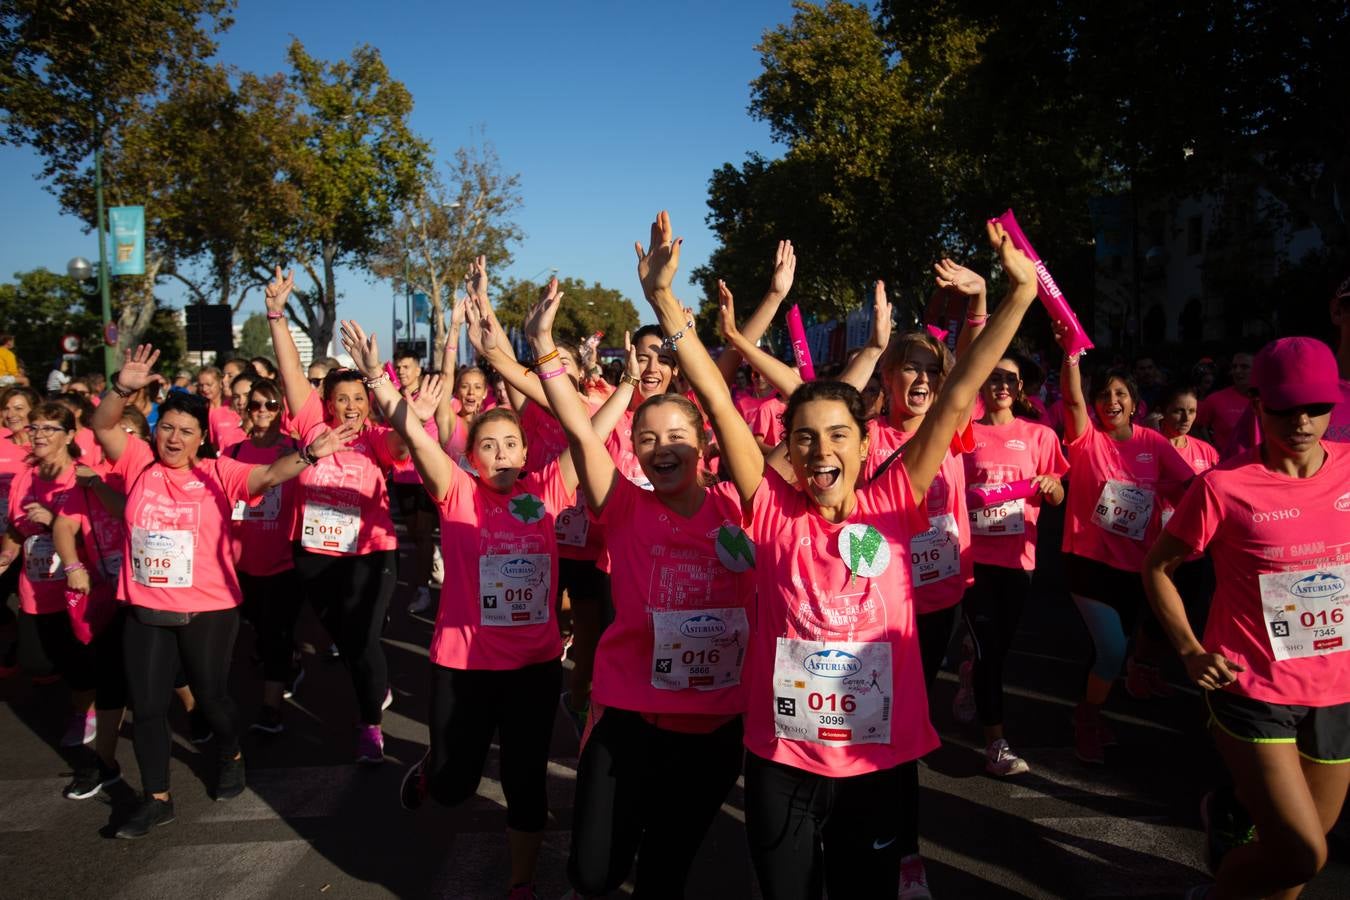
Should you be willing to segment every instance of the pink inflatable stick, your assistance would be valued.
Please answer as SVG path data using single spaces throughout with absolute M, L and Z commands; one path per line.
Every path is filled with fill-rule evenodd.
M 1052 319 L 1065 325 L 1068 329 L 1066 353 L 1070 356 L 1078 356 L 1094 346 L 1082 327 L 1061 291 L 1020 227 L 1012 210 L 1008 209 L 1001 215 L 989 221 L 1001 224 L 1016 248 L 1026 254 L 1034 265 L 1037 275 L 1039 297 Z
M 807 341 L 801 314 L 798 305 L 794 304 L 787 313 L 787 322 L 789 335 L 802 382 L 814 381 L 815 376 L 813 364 Z
M 967 489 L 967 498 L 968 508 L 973 510 L 996 505 L 1009 501 L 1031 497 L 1037 494 L 1038 490 L 1033 479 L 1024 479 L 1005 485 L 1001 485 L 987 488 L 979 487 L 972 487 Z

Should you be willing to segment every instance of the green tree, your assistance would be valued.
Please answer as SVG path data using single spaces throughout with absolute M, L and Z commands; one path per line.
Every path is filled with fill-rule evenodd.
M 62 355 L 61 338 L 72 333 L 81 340 L 80 354 L 90 363 L 86 368 L 101 368 L 101 318 L 98 298 L 84 293 L 81 284 L 65 275 L 59 275 L 42 268 L 14 274 L 12 283 L 0 284 L 0 320 L 6 323 L 5 328 L 15 335 L 17 356 L 24 364 L 32 382 L 40 386 L 53 361 Z
M 559 288 L 564 295 L 555 320 L 554 333 L 563 341 L 574 344 L 587 338 L 599 330 L 605 333 L 601 345 L 622 347 L 624 331 L 634 331 L 639 325 L 638 312 L 632 303 L 618 291 L 594 282 L 588 285 L 584 281 L 568 277 L 559 280 Z M 495 309 L 504 328 L 510 329 L 521 327 L 527 314 L 537 301 L 541 285 L 525 280 L 509 282 L 494 300 Z
M 248 316 L 242 324 L 239 342 L 235 349 L 235 355 L 247 358 L 251 358 L 259 356 L 272 357 L 273 351 L 269 327 L 267 323 L 266 316 L 261 313 L 253 313 Z

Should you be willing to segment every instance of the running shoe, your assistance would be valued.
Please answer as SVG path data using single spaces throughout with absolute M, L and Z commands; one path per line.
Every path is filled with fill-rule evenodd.
M 299 665 L 295 668 L 293 677 L 283 689 L 283 699 L 291 699 L 298 690 L 299 686 L 305 680 L 305 669 Z
M 78 747 L 93 741 L 96 735 L 97 727 L 95 712 L 91 710 L 87 713 L 75 712 L 69 716 L 66 729 L 60 741 L 60 745 L 67 748 Z
M 971 660 L 966 660 L 960 663 L 958 671 L 960 685 L 953 700 L 952 709 L 952 714 L 955 720 L 962 724 L 971 724 L 975 721 L 977 714 L 973 685 L 973 664 Z
M 508 893 L 507 900 L 537 900 L 537 895 L 535 891 L 533 883 L 524 883 L 512 887 Z
M 1000 738 L 990 743 L 986 749 L 986 771 L 997 776 L 1009 776 L 1023 774 L 1029 771 L 1029 766 L 1026 761 L 1012 751 L 1006 739 Z
M 933 900 L 927 883 L 926 872 L 922 858 L 919 854 L 912 854 L 903 858 L 901 862 L 899 900 Z
M 225 801 L 241 795 L 245 788 L 245 766 L 242 754 L 234 758 L 226 757 L 220 759 L 215 800 L 220 801 Z
M 72 781 L 63 790 L 63 797 L 74 800 L 83 800 L 93 797 L 105 788 L 121 780 L 120 766 L 115 762 L 112 767 L 106 766 L 101 760 L 97 760 L 95 766 L 76 772 Z
M 250 725 L 251 730 L 272 734 L 279 734 L 284 730 L 281 709 L 265 705 L 262 705 L 259 709 L 257 720 Z
M 1075 754 L 1079 760 L 1085 763 L 1096 765 L 1104 764 L 1105 756 L 1101 728 L 1101 714 L 1097 706 L 1083 702 L 1076 707 L 1074 713 L 1074 744 Z
M 424 803 L 429 790 L 426 772 L 426 767 L 429 754 L 429 749 L 418 762 L 408 768 L 402 780 L 400 787 L 400 804 L 404 809 L 412 811 L 420 808 Z
M 381 710 L 387 710 L 393 705 L 394 696 L 391 687 L 387 687 L 386 695 L 381 705 Z
M 384 762 L 383 748 L 384 744 L 381 727 L 377 725 L 364 725 L 360 727 L 357 739 L 356 752 L 356 763 L 378 764 Z
M 432 599 L 430 591 L 427 586 L 422 586 L 417 589 L 414 600 L 409 604 L 408 609 L 409 614 L 415 615 L 419 615 L 429 610 L 432 604 Z
M 189 714 L 190 734 L 189 739 L 192 744 L 197 745 L 203 744 L 211 740 L 214 736 L 213 731 L 199 705 L 194 707 Z
M 172 800 L 159 800 L 151 796 L 147 796 L 128 820 L 116 831 L 115 836 L 121 839 L 137 839 L 145 837 L 153 828 L 171 823 L 176 819 Z
M 1200 816 L 1206 836 L 1206 862 L 1211 873 L 1216 874 L 1226 854 L 1237 847 L 1253 842 L 1258 835 L 1245 810 L 1229 802 L 1224 802 L 1216 792 L 1212 791 L 1201 797 Z

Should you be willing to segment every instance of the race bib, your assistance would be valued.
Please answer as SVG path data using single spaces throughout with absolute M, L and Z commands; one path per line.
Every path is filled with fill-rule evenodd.
M 258 503 L 251 506 L 244 500 L 236 501 L 232 511 L 232 521 L 275 521 L 280 513 L 281 503 L 282 485 L 275 485 L 265 492 Z
M 714 608 L 695 611 L 652 611 L 654 638 L 651 681 L 654 688 L 665 690 L 683 689 L 716 690 L 739 684 L 748 633 L 748 621 L 744 608 Z
M 912 581 L 916 587 L 937 582 L 960 573 L 960 544 L 959 533 L 954 516 L 947 513 L 937 516 L 930 517 L 930 530 L 911 538 Z
M 555 519 L 555 535 L 557 543 L 565 546 L 582 547 L 586 545 L 590 524 L 584 501 L 561 511 Z
M 832 746 L 890 742 L 891 730 L 892 648 L 889 642 L 819 642 L 779 637 L 777 643 L 773 676 L 776 737 Z
M 1322 569 L 1260 574 L 1259 587 L 1268 636 L 1275 661 L 1319 656 L 1346 651 L 1350 612 L 1350 565 L 1338 565 Z
M 1103 487 L 1093 514 L 1093 522 L 1109 532 L 1142 541 L 1152 513 L 1155 497 L 1153 490 L 1114 480 L 1108 480 Z
M 30 582 L 49 582 L 63 579 L 62 563 L 55 550 L 51 534 L 33 534 L 26 539 L 23 546 L 25 573 Z
M 310 501 L 305 504 L 303 512 L 301 545 L 306 548 L 323 550 L 347 554 L 355 552 L 361 525 L 359 506 L 343 505 L 332 505 Z
M 480 556 L 479 567 L 479 589 L 481 612 L 481 624 L 485 626 L 520 626 L 540 624 L 549 622 L 551 605 L 551 558 L 549 554 L 531 554 L 505 555 Z
M 152 587 L 169 588 L 190 588 L 193 584 L 194 532 L 183 530 L 167 530 L 155 531 L 133 526 L 131 537 L 133 560 L 133 579 L 139 584 Z
M 1021 535 L 1025 533 L 1025 498 L 1016 499 L 968 511 L 972 533 L 985 536 Z M 991 484 L 971 485 L 970 487 L 988 489 L 1000 486 Z

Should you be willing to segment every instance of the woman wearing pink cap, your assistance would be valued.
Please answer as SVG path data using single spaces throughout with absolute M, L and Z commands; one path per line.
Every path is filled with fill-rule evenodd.
M 1284 338 L 1267 345 L 1253 360 L 1252 383 L 1257 393 L 1255 406 L 1264 437 L 1261 445 L 1206 475 L 1190 488 L 1145 562 L 1145 582 L 1151 602 L 1192 679 L 1206 691 L 1212 733 L 1256 828 L 1257 840 L 1229 851 L 1218 868 L 1216 886 L 1193 893 L 1198 897 L 1295 896 L 1327 861 L 1326 834 L 1337 820 L 1350 783 L 1350 567 L 1344 563 L 1350 544 L 1350 447 L 1323 439 L 1340 394 L 1335 358 L 1324 344 L 1311 338 Z M 1209 550 L 1219 577 L 1202 643 L 1195 638 L 1170 571 L 1194 553 Z

